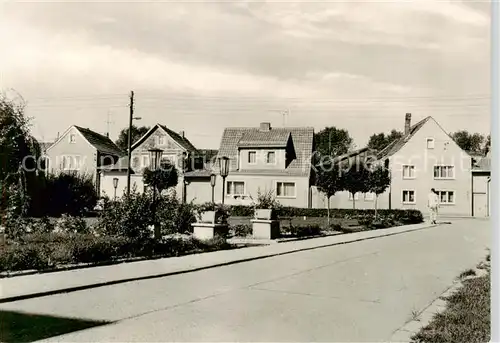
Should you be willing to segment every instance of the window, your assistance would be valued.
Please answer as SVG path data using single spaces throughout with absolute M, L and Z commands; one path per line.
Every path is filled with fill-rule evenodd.
M 437 191 L 440 203 L 443 204 L 454 204 L 455 202 L 454 191 Z
M 266 162 L 269 164 L 274 164 L 275 162 L 275 152 L 268 152 L 267 154 L 267 158 Z
M 375 194 L 370 192 L 369 193 L 365 193 L 364 196 L 364 200 L 368 201 L 372 201 L 374 200 Z
M 415 166 L 411 165 L 403 165 L 403 179 L 414 179 L 415 177 Z
M 295 191 L 295 183 L 291 182 L 277 182 L 276 192 L 277 196 L 278 197 L 294 197 L 296 196 Z
M 143 161 L 142 169 L 143 168 L 148 168 L 150 167 L 149 162 L 149 156 L 145 155 L 144 155 L 142 159 Z
M 426 139 L 427 149 L 434 149 L 435 144 L 435 140 L 432 138 L 428 138 Z
M 165 146 L 165 138 L 167 137 L 163 136 L 160 136 L 159 139 L 159 145 L 163 146 L 164 144 Z
M 453 179 L 454 177 L 454 166 L 447 166 L 442 165 L 438 166 L 434 166 L 434 178 L 437 179 Z
M 248 163 L 251 164 L 255 164 L 256 162 L 256 151 L 250 151 L 248 154 Z
M 227 192 L 226 190 L 227 195 L 240 195 L 240 196 L 245 194 L 245 183 L 241 181 L 227 181 Z
M 356 193 L 354 197 L 354 200 L 359 200 L 359 193 Z M 349 200 L 353 200 L 352 193 L 349 192 Z
M 413 190 L 403 190 L 402 193 L 402 202 L 408 204 L 414 204 L 415 202 L 415 191 Z
M 70 134 L 69 137 L 69 142 L 71 143 L 75 143 L 76 141 L 76 134 Z

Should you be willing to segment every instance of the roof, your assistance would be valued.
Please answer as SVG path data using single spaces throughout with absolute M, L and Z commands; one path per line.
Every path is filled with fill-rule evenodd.
M 210 177 L 213 171 L 208 169 L 199 169 L 201 170 L 196 170 L 184 173 L 184 177 L 186 178 L 205 177 Z
M 411 137 L 412 137 L 422 128 L 424 124 L 428 122 L 432 118 L 433 117 L 429 116 L 410 127 L 409 133 L 394 141 L 382 150 L 380 152 L 378 155 L 378 159 L 389 157 L 399 151 Z
M 245 174 L 271 174 L 275 175 L 279 174 L 309 176 L 311 169 L 311 160 L 313 152 L 313 145 L 314 129 L 311 127 L 298 127 L 272 128 L 264 133 L 269 135 L 261 135 L 262 131 L 257 127 L 234 127 L 234 128 L 225 128 L 221 141 L 218 157 L 226 156 L 230 158 L 230 171 Z M 291 137 L 293 144 L 296 158 L 291 162 L 285 170 L 237 170 L 237 160 L 240 141 L 244 138 L 243 142 L 251 140 L 249 139 L 259 138 L 262 147 L 267 146 L 271 147 L 274 143 L 282 141 L 284 137 Z M 265 145 L 263 139 L 267 137 L 270 139 L 269 144 Z
M 136 147 L 144 142 L 157 128 L 161 128 L 163 130 L 178 144 L 184 149 L 189 152 L 193 152 L 197 150 L 191 142 L 187 138 L 182 136 L 178 133 L 161 124 L 156 124 L 138 140 L 132 145 L 132 151 Z
M 80 132 L 89 143 L 101 153 L 110 154 L 120 156 L 124 155 L 124 153 L 109 137 L 102 135 L 87 128 L 83 128 L 75 125 L 74 127 Z
M 265 131 L 255 130 L 244 132 L 238 143 L 238 147 L 252 148 L 255 147 L 265 147 L 286 148 L 290 137 L 290 132 L 285 130 L 270 129 L 269 131 Z
M 366 147 L 353 151 L 349 152 L 345 154 L 338 156 L 333 159 L 333 162 L 337 162 L 364 154 L 366 155 L 365 158 L 371 157 L 372 156 L 376 156 L 376 151 L 377 150 Z M 369 154 L 374 154 L 372 155 Z
M 159 125 L 162 129 L 166 131 L 175 141 L 185 149 L 188 151 L 195 151 L 197 150 L 191 142 L 186 138 L 177 133 L 163 125 Z

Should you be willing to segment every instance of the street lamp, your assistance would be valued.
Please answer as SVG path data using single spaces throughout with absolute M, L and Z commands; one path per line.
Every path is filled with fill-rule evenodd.
M 150 169 L 155 173 L 158 169 L 159 165 L 163 151 L 163 150 L 155 148 L 148 150 L 150 155 Z M 157 179 L 153 176 L 153 217 L 154 235 L 155 239 L 159 239 L 161 234 L 160 229 L 157 222 L 156 213 L 156 191 L 157 189 L 155 181 Z
M 118 183 L 119 179 L 116 177 L 114 178 L 113 179 L 114 195 L 114 199 L 116 202 L 116 195 Z
M 210 184 L 212 188 L 212 204 L 214 204 L 214 188 L 216 184 L 216 174 L 212 173 L 210 176 Z
M 222 204 L 224 204 L 225 192 L 225 180 L 229 173 L 229 163 L 230 159 L 226 156 L 222 156 L 224 157 L 219 158 L 219 166 L 220 174 L 223 180 L 222 189 Z
M 127 172 L 127 196 L 131 195 L 130 194 L 131 169 L 131 156 L 132 136 L 132 132 L 133 120 L 140 120 L 143 118 L 136 116 L 135 118 L 133 115 L 133 101 L 130 108 L 130 115 L 128 133 L 128 145 L 127 143 L 128 150 L 127 148 L 128 153 Z M 132 98 L 133 100 L 133 96 L 132 94 Z

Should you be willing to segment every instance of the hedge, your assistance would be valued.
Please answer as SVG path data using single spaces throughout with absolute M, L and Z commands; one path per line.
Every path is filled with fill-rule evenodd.
M 234 248 L 222 239 L 215 239 L 208 241 L 202 241 L 192 238 L 167 238 L 157 241 L 152 239 L 139 241 L 124 237 L 112 236 L 103 236 L 99 237 L 89 234 L 49 233 L 51 234 L 28 234 L 18 241 L 9 241 L 0 251 L 0 272 L 30 270 L 43 270 L 52 269 L 63 266 L 84 263 L 94 264 L 113 261 L 119 259 L 139 257 L 167 257 Z
M 423 222 L 423 214 L 418 210 L 382 209 L 378 211 L 378 216 L 387 220 L 391 220 L 405 224 L 415 224 Z M 335 218 L 365 220 L 373 220 L 376 212 L 372 209 L 330 209 L 330 217 Z M 280 217 L 327 217 L 327 209 L 300 208 L 290 207 L 284 207 L 277 210 Z M 250 206 L 235 205 L 231 207 L 230 211 L 232 216 L 239 216 L 244 217 L 253 216 L 254 208 Z

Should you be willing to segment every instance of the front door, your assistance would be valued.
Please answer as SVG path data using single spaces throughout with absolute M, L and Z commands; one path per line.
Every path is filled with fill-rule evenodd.
M 488 194 L 486 193 L 475 193 L 474 196 L 474 217 L 488 217 Z

